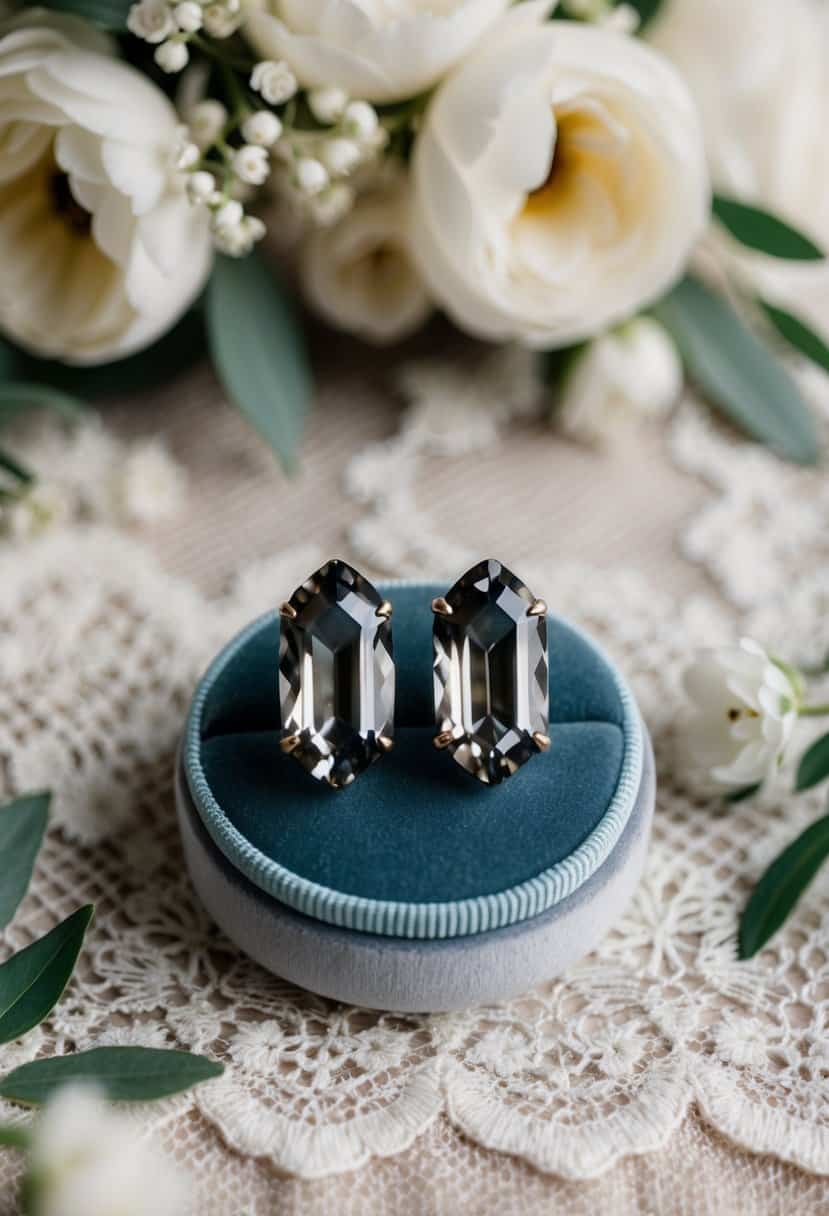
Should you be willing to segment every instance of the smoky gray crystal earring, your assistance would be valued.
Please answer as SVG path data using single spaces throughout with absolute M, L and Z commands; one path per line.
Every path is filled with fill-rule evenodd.
M 549 748 L 549 718 L 547 608 L 543 600 L 536 598 L 524 583 L 498 561 L 487 558 L 465 573 L 444 596 L 433 600 L 433 654 L 436 730 L 435 747 L 447 750 L 461 767 L 485 784 L 494 785 L 512 775 L 534 755 Z
M 312 776 L 338 790 L 345 787 L 393 745 L 395 685 L 390 601 L 384 600 L 370 581 L 345 562 L 334 558 L 309 577 L 280 608 L 279 690 L 282 726 L 280 748 L 299 762 Z

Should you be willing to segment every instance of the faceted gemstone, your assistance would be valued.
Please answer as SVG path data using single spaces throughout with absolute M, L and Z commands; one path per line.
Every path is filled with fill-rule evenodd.
M 294 756 L 310 774 L 338 789 L 346 786 L 391 746 L 394 729 L 395 676 L 390 611 L 373 585 L 352 567 L 340 560 L 331 560 L 299 587 L 281 611 L 279 686 L 282 721 L 282 748 Z
M 434 688 L 438 746 L 446 747 L 463 768 L 486 784 L 495 784 L 510 776 L 534 754 L 548 746 L 549 710 L 546 608 L 516 576 L 495 560 L 484 560 L 461 577 L 441 601 L 436 601 L 433 636 L 434 662 Z

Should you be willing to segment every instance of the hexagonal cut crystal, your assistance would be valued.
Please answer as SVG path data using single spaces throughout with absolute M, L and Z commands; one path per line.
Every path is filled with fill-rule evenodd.
M 383 600 L 374 586 L 347 563 L 332 559 L 295 591 L 281 620 L 279 682 L 283 747 L 313 776 L 339 789 L 347 785 L 390 747 L 394 732 L 395 674 L 390 620 L 381 609 Z
M 499 562 L 486 559 L 464 574 L 444 597 L 448 610 L 435 613 L 433 637 L 437 739 L 463 768 L 486 784 L 496 784 L 512 774 L 548 743 L 549 713 L 547 632 L 546 612 L 524 583 Z

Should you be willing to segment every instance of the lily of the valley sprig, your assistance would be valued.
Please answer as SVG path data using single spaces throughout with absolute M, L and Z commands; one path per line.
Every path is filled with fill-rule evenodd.
M 689 786 L 703 794 L 720 795 L 733 802 L 754 796 L 766 783 L 776 779 L 793 744 L 798 720 L 829 715 L 829 702 L 810 700 L 807 675 L 780 658 L 771 656 L 755 641 L 745 638 L 737 645 L 701 653 L 685 671 L 684 685 L 690 706 L 677 731 L 676 761 L 678 774 Z M 738 946 L 741 958 L 753 956 L 781 926 L 829 853 L 829 814 L 796 838 L 762 875 L 741 920 Z M 829 778 L 829 732 L 812 743 L 800 758 L 795 777 L 796 793 L 815 787 Z

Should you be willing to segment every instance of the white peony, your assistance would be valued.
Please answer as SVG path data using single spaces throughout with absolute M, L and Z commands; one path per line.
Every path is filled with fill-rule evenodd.
M 690 783 L 705 792 L 736 790 L 754 785 L 773 775 L 783 756 L 797 719 L 799 695 L 791 680 L 757 643 L 744 638 L 738 647 L 727 647 L 702 653 L 685 672 L 684 687 L 692 705 L 677 734 L 677 757 L 679 769 Z
M 155 1216 L 182 1216 L 188 1209 L 188 1187 L 168 1159 L 152 1153 L 138 1137 L 136 1125 L 107 1105 L 96 1088 L 83 1084 L 73 1084 L 62 1088 L 46 1107 L 35 1126 L 31 1156 L 33 1208 L 40 1216 Z
M 649 34 L 650 41 L 674 62 L 692 90 L 701 114 L 712 179 L 716 188 L 741 200 L 764 206 L 808 233 L 822 248 L 829 250 L 829 144 L 824 133 L 829 107 L 829 4 L 816 0 L 744 0 L 666 0 Z M 744 254 L 735 265 L 766 298 L 806 318 L 829 340 L 829 262 L 795 263 Z
M 201 289 L 210 268 L 211 250 L 206 213 L 189 204 L 182 178 L 173 166 L 179 138 L 176 112 L 163 93 L 142 74 L 104 53 L 108 44 L 80 21 L 28 9 L 0 41 L 0 72 L 3 100 L 0 123 L 0 330 L 34 352 L 76 363 L 94 363 L 119 358 L 152 342 L 178 319 Z
M 565 433 L 582 442 L 600 444 L 625 425 L 665 414 L 677 400 L 683 384 L 683 369 L 675 344 L 662 326 L 650 318 L 640 317 L 600 336 L 579 352 L 565 374 L 554 419 Z
M 419 263 L 434 295 L 463 328 L 485 339 L 511 339 L 549 347 L 571 344 L 617 324 L 662 294 L 680 274 L 709 216 L 709 191 L 702 137 L 696 112 L 686 87 L 670 64 L 637 40 L 590 25 L 544 21 L 547 5 L 527 2 L 511 11 L 464 64 L 439 87 L 414 148 L 414 241 Z
M 432 304 L 411 256 L 406 192 L 401 186 L 386 191 L 367 194 L 361 197 L 343 219 L 333 227 L 320 229 L 311 234 L 303 249 L 300 270 L 305 293 L 318 312 L 333 324 L 377 344 L 390 343 L 411 333 L 423 323 L 431 311 Z
M 244 31 L 258 52 L 272 60 L 286 60 L 303 86 L 316 89 L 334 86 L 354 96 L 378 103 L 408 98 L 434 85 L 455 63 L 462 59 L 491 24 L 504 12 L 512 0 L 286 0 L 269 0 L 264 8 L 249 14 Z

